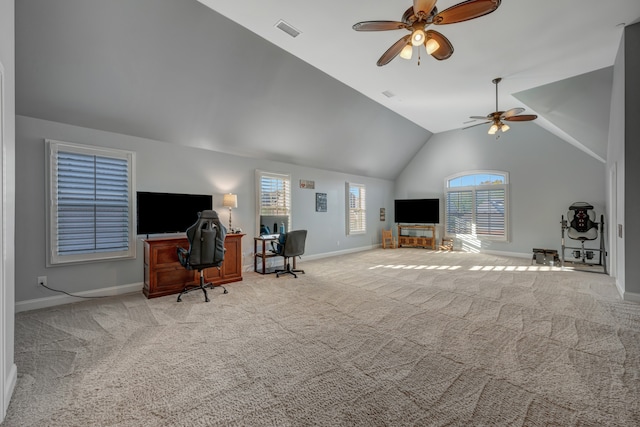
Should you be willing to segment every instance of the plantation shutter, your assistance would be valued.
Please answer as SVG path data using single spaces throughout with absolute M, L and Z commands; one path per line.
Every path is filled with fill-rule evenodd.
M 291 207 L 291 187 L 289 175 L 283 175 L 261 172 L 259 176 L 260 194 L 259 198 L 260 204 L 260 210 L 259 215 L 289 215 Z
M 473 216 L 473 191 L 469 190 L 464 191 L 448 191 L 446 194 L 446 219 L 447 233 L 456 234 L 472 234 Z
M 505 189 L 490 189 L 488 190 L 476 190 L 476 235 L 499 236 L 505 236 Z
M 58 152 L 57 159 L 58 245 L 58 255 L 127 250 L 129 233 L 128 227 L 129 205 L 127 160 L 115 159 L 64 152 Z
M 347 217 L 347 235 L 358 234 L 366 233 L 366 190 L 364 185 L 358 184 L 347 183 L 346 187 L 347 193 L 348 219 Z
M 79 148 L 52 143 L 51 158 L 51 210 L 50 215 L 52 263 L 81 261 L 119 257 L 130 257 L 135 254 L 132 221 L 133 200 L 131 179 L 132 155 L 118 152 L 113 156 L 109 155 L 108 151 L 88 148 Z

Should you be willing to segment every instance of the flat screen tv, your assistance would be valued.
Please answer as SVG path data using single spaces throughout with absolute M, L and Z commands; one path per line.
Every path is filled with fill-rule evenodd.
M 407 199 L 395 200 L 394 205 L 395 221 L 396 223 L 419 224 L 439 224 L 439 214 L 440 212 L 439 199 Z
M 185 232 L 187 228 L 195 223 L 198 218 L 198 212 L 212 209 L 212 195 L 207 195 L 189 194 L 146 192 L 137 192 L 137 234 L 142 235 Z

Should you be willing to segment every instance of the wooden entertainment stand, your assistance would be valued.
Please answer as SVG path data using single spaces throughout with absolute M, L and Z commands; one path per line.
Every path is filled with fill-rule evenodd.
M 398 247 L 420 247 L 429 248 L 435 250 L 436 248 L 436 237 L 435 226 L 431 225 L 402 225 L 398 224 Z M 403 230 L 405 230 L 405 234 L 403 236 Z M 415 234 L 417 235 L 411 235 L 408 233 Z
M 189 245 L 187 237 L 174 237 L 165 238 L 153 238 L 144 240 L 144 282 L 143 293 L 147 298 L 151 298 L 180 293 L 186 284 L 199 284 L 199 273 L 195 270 L 187 270 L 178 262 L 177 247 L 188 249 Z M 204 270 L 205 281 L 218 285 L 242 280 L 242 261 L 241 240 L 244 234 L 227 234 L 225 240 L 225 256 L 221 269 L 211 268 Z

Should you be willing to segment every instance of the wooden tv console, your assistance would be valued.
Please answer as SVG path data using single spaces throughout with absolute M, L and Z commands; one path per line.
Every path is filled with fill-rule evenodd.
M 143 293 L 148 298 L 152 298 L 179 293 L 186 284 L 199 284 L 199 273 L 195 270 L 187 270 L 178 262 L 177 247 L 189 248 L 187 237 L 174 237 L 165 238 L 152 238 L 144 240 L 144 282 Z M 242 261 L 241 240 L 244 234 L 227 234 L 225 240 L 225 256 L 221 269 L 211 268 L 204 270 L 205 281 L 218 285 L 242 280 Z
M 398 225 L 398 247 L 420 247 L 429 248 L 435 250 L 436 248 L 436 237 L 435 226 L 431 225 Z M 405 230 L 405 234 L 403 236 L 403 230 Z M 417 235 L 411 235 L 408 233 L 415 234 Z

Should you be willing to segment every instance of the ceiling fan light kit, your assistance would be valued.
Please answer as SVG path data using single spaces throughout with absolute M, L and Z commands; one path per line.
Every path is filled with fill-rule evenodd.
M 438 0 L 413 0 L 413 6 L 408 8 L 403 15 L 400 21 L 365 21 L 354 24 L 353 29 L 357 31 L 384 31 L 402 29 L 408 30 L 411 34 L 402 38 L 392 45 L 380 58 L 377 63 L 378 66 L 386 65 L 398 55 L 404 59 L 411 59 L 413 47 L 425 46 L 427 53 L 438 60 L 448 59 L 453 53 L 454 49 L 449 40 L 442 34 L 434 30 L 426 30 L 429 25 L 441 25 L 461 22 L 480 17 L 495 11 L 501 5 L 501 0 L 467 0 L 446 9 L 439 13 L 435 5 Z

